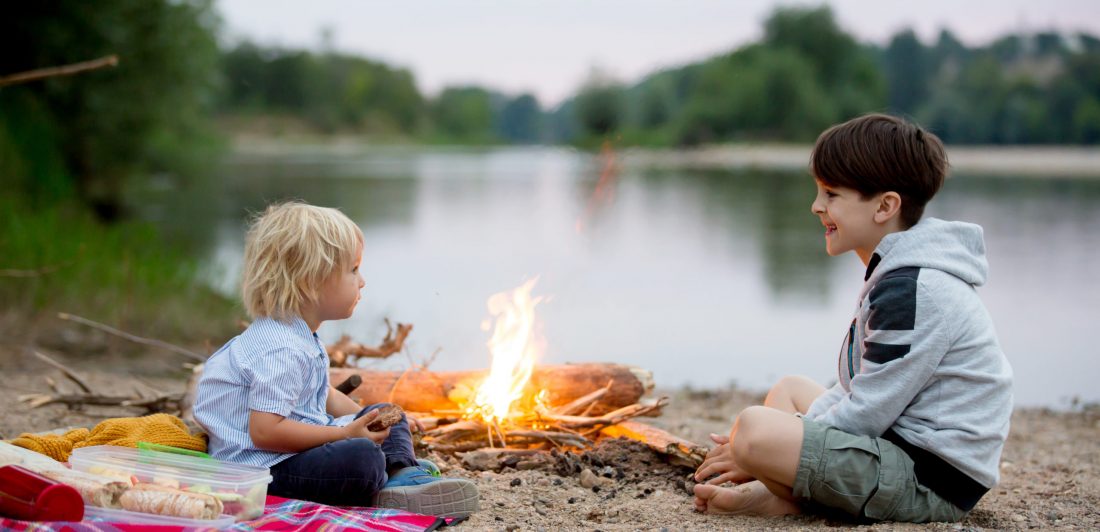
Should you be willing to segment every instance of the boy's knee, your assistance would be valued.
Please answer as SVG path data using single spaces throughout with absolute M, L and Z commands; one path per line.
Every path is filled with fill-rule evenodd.
M 773 409 L 762 406 L 750 406 L 739 414 L 736 424 L 736 436 L 731 442 L 731 449 L 735 459 L 740 463 L 744 461 L 751 460 L 753 456 L 765 449 L 769 446 L 768 438 L 767 421 L 773 413 Z
M 809 378 L 801 375 L 788 375 L 783 377 L 777 382 L 776 387 L 789 392 L 793 392 L 804 388 L 810 385 L 816 385 L 816 382 Z

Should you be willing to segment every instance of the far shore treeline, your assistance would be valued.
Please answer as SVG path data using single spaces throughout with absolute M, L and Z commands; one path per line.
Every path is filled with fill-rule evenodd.
M 74 193 L 109 217 L 128 178 L 163 171 L 185 173 L 226 135 L 244 134 L 308 136 L 353 135 L 372 142 L 479 144 L 555 143 L 594 146 L 610 135 L 622 145 L 677 147 L 740 141 L 809 142 L 826 126 L 868 111 L 885 111 L 911 116 L 952 144 L 1100 144 L 1100 39 L 1093 35 L 1046 33 L 1007 35 L 981 47 L 966 47 L 945 29 L 933 43 L 921 42 L 910 29 L 899 32 L 884 46 L 862 43 L 839 26 L 829 7 L 780 7 L 765 20 L 761 39 L 703 61 L 652 73 L 640 80 L 615 80 L 595 71 L 573 96 L 551 109 L 529 94 L 504 94 L 483 86 L 447 87 L 438 94 L 423 94 L 407 68 L 319 46 L 320 50 L 288 49 L 247 42 L 223 42 L 221 23 L 210 1 L 108 0 L 91 5 L 83 2 L 20 3 L 0 24 L 0 75 L 117 54 L 121 65 L 111 70 L 0 88 L 0 170 L 35 198 L 48 200 Z
M 1004 36 L 987 45 L 969 48 L 944 29 L 933 43 L 922 43 L 910 29 L 896 33 L 885 47 L 860 42 L 838 25 L 829 8 L 779 8 L 764 23 L 763 39 L 703 61 L 653 73 L 640 80 L 615 80 L 594 71 L 586 84 L 564 103 L 550 109 L 529 94 L 504 94 L 483 86 L 450 87 L 433 96 L 418 93 L 413 74 L 400 67 L 337 52 L 274 48 L 243 41 L 223 51 L 220 75 L 226 84 L 218 109 L 222 114 L 246 118 L 292 117 L 315 133 L 350 132 L 452 143 L 575 143 L 617 132 L 627 144 L 678 146 L 745 140 L 808 141 L 826 126 L 864 112 L 885 110 L 913 117 L 953 144 L 1094 144 L 1100 142 L 1100 38 L 1086 34 L 1042 33 Z
M 620 146 L 686 147 L 725 142 L 808 142 L 827 125 L 870 111 L 887 111 L 913 117 L 952 144 L 1100 144 L 1100 39 L 1093 35 L 1046 32 L 1007 36 L 970 48 L 945 29 L 934 42 L 923 42 L 910 30 L 899 32 L 884 46 L 860 42 L 838 24 L 829 7 L 778 8 L 765 20 L 761 39 L 700 62 L 669 68 L 638 79 L 615 79 L 595 70 L 573 96 L 552 108 L 528 94 L 504 94 L 490 87 L 460 86 L 425 95 L 408 68 L 320 46 L 316 49 L 291 49 L 227 39 L 212 0 L 64 0 L 11 3 L 0 21 L 0 77 L 117 54 L 118 67 L 0 87 L 0 304 L 7 313 L 32 314 L 50 309 L 89 313 L 112 324 L 141 323 L 143 331 L 193 338 L 223 330 L 240 311 L 207 289 L 195 289 L 196 263 L 185 244 L 164 242 L 155 229 L 132 218 L 135 192 L 151 182 L 181 188 L 201 183 L 235 136 L 302 138 L 353 137 L 371 143 L 487 145 L 544 143 L 594 147 L 611 138 Z

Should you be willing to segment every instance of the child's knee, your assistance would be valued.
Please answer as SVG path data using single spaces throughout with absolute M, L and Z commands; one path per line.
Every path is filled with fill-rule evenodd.
M 768 422 L 772 415 L 773 409 L 763 406 L 750 406 L 742 411 L 739 415 L 736 422 L 736 436 L 731 442 L 731 449 L 737 461 L 747 460 L 770 445 L 768 438 L 770 432 L 767 428 Z
M 372 441 L 366 438 L 356 438 L 343 440 L 346 456 L 346 465 L 351 476 L 362 480 L 364 489 L 373 492 L 380 490 L 387 480 L 386 471 L 387 465 L 385 455 L 381 448 Z

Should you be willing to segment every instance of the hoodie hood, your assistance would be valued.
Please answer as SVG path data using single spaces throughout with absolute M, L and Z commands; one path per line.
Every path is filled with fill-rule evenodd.
M 910 229 L 886 235 L 878 245 L 868 265 L 866 279 L 878 278 L 890 271 L 904 267 L 932 268 L 955 276 L 969 284 L 979 286 L 986 282 L 988 274 L 988 263 L 986 258 L 983 231 L 979 225 L 962 222 L 951 222 L 926 217 Z

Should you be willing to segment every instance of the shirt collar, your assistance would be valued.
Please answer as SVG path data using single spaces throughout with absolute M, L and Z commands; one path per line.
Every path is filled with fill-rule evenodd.
M 327 358 L 327 352 L 323 344 L 320 340 L 316 333 L 311 330 L 306 322 L 300 317 L 296 316 L 287 321 L 276 320 L 272 318 L 261 318 L 264 319 L 269 319 L 279 325 L 289 329 L 300 339 L 308 345 L 317 347 L 317 356 Z

